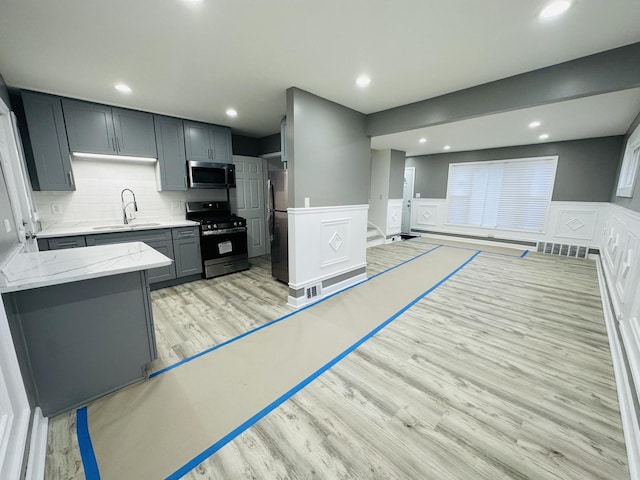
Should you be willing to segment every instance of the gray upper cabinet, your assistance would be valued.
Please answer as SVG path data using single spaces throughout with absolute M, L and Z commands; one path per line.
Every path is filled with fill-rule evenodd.
M 70 149 L 74 152 L 156 157 L 156 149 L 153 119 L 151 114 L 137 111 L 121 109 L 93 103 L 66 99 L 62 99 L 63 109 Z
M 189 121 L 184 121 L 184 128 L 186 159 L 192 161 L 206 161 L 218 163 L 232 163 L 231 128 Z
M 116 145 L 119 155 L 125 155 L 151 157 L 157 156 L 153 117 L 148 113 L 117 108 L 112 108 L 115 133 Z
M 158 162 L 157 166 L 159 183 L 159 189 L 165 191 L 169 190 L 180 191 L 187 190 L 187 182 L 185 148 L 183 125 L 182 120 L 176 118 L 154 115 L 155 133 L 155 139 L 157 147 Z
M 27 130 L 24 140 L 25 150 L 33 190 L 52 191 L 71 191 L 75 189 L 65 129 L 65 125 L 60 97 L 29 92 L 22 92 L 22 98 Z

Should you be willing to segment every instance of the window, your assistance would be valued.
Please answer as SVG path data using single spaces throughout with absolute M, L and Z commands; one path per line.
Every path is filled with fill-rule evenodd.
M 540 232 L 544 230 L 554 184 L 557 162 L 557 157 L 538 157 L 532 158 L 497 161 L 450 164 L 447 193 L 447 224 L 499 229 Z
M 640 125 L 630 137 L 627 143 L 619 178 L 616 194 L 616 196 L 623 197 L 632 197 L 636 178 L 640 162 Z

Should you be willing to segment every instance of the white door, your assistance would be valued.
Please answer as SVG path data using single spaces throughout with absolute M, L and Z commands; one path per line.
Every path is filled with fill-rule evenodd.
M 266 214 L 264 198 L 264 189 L 265 181 L 264 176 L 263 159 L 254 157 L 234 156 L 234 163 L 236 167 L 236 177 L 238 209 L 238 215 L 247 220 L 248 251 L 249 258 L 267 254 L 266 229 Z
M 411 221 L 411 204 L 414 193 L 414 187 L 415 167 L 405 167 L 404 179 L 403 194 L 402 222 L 401 227 L 401 232 L 408 234 L 410 233 Z
M 31 412 L 19 367 L 3 303 L 0 301 L 0 479 L 19 479 L 25 450 Z M 10 249 L 20 248 L 19 237 L 15 227 L 15 223 L 6 218 L 12 215 L 20 220 L 21 214 L 16 205 L 16 196 L 10 195 L 12 188 L 14 191 L 13 178 L 7 178 L 4 172 L 8 171 L 9 157 L 13 152 L 10 148 L 9 137 L 12 132 L 8 109 L 0 99 L 0 192 L 3 203 L 8 201 L 10 208 L 5 208 L 6 204 L 2 206 L 2 217 L 0 225 L 3 233 L 2 244 L 0 248 L 0 260 L 8 254 Z M 7 230 L 7 225 L 14 225 L 13 232 Z

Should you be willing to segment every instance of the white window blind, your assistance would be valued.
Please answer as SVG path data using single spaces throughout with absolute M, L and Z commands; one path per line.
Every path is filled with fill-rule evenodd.
M 533 158 L 483 162 L 460 163 L 450 164 L 447 193 L 447 220 L 449 224 L 499 229 L 542 232 L 544 229 L 554 184 L 557 162 L 557 157 L 537 157 Z
M 617 188 L 616 195 L 620 197 L 632 197 L 634 188 L 635 181 L 640 164 L 640 127 L 638 127 L 629 138 L 625 151 Z

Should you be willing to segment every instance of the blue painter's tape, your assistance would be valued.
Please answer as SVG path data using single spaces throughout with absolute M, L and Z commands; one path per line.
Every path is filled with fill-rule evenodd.
M 525 250 L 520 257 L 520 258 L 524 258 L 529 252 L 529 250 Z
M 358 341 L 315 372 L 257 413 L 252 417 L 233 430 L 172 474 L 167 477 L 167 480 L 175 480 L 181 478 L 232 440 L 298 392 L 357 348 L 417 303 L 452 277 L 477 257 L 481 252 L 476 250 L 476 253 L 437 283 L 410 302 L 392 316 L 379 325 Z
M 83 464 L 86 480 L 100 480 L 100 475 L 95 455 L 88 428 L 88 416 L 87 407 L 81 407 L 76 412 L 76 430 L 81 457 Z
M 259 331 L 284 320 L 309 308 L 327 300 L 350 289 L 367 282 L 381 275 L 417 259 L 434 251 L 443 246 L 438 245 L 433 248 L 396 265 L 388 268 L 364 280 L 332 294 L 325 297 L 313 303 L 307 305 L 299 309 L 242 334 L 215 346 L 198 353 L 150 374 L 149 379 L 157 376 L 195 359 Z

